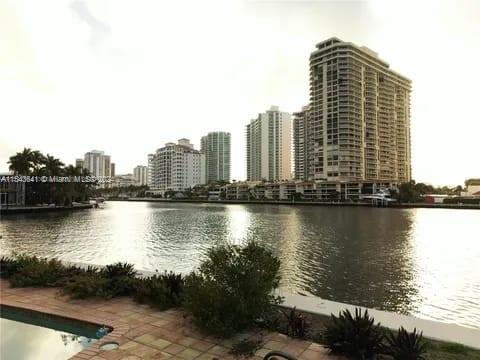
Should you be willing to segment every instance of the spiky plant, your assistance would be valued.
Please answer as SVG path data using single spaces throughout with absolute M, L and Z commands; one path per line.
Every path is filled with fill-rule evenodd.
M 287 312 L 281 311 L 285 317 L 287 322 L 286 327 L 286 334 L 292 337 L 297 338 L 305 338 L 307 333 L 308 328 L 310 324 L 306 318 L 303 314 L 296 311 L 296 307 L 294 307 Z
M 20 265 L 18 261 L 15 258 L 2 256 L 0 259 L 0 278 L 5 279 L 9 278 L 19 269 Z
M 102 272 L 104 276 L 111 279 L 115 278 L 124 277 L 128 277 L 132 278 L 136 276 L 137 272 L 135 271 L 134 266 L 133 264 L 117 262 L 117 263 L 112 264 L 105 266 L 105 267 Z
M 386 336 L 386 345 L 384 348 L 384 353 L 393 357 L 394 360 L 425 360 L 424 354 L 427 352 L 427 342 L 423 340 L 423 332 L 418 333 L 416 328 L 410 333 L 402 327 L 395 333 L 389 331 Z
M 371 359 L 379 352 L 384 336 L 384 335 L 379 323 L 375 324 L 374 319 L 370 317 L 367 310 L 362 314 L 361 308 L 355 308 L 355 316 L 348 310 L 339 313 L 338 317 L 332 314 L 329 321 L 326 325 L 322 338 L 325 345 L 332 353 L 345 355 L 360 359 Z

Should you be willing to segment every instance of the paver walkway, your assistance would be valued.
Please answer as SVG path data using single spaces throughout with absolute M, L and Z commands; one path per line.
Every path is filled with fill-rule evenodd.
M 206 336 L 195 329 L 187 315 L 179 310 L 157 311 L 149 306 L 137 304 L 131 298 L 73 300 L 59 294 L 58 289 L 48 288 L 10 288 L 8 281 L 0 280 L 0 304 L 24 308 L 36 311 L 113 327 L 112 332 L 71 358 L 73 360 L 130 360 L 147 359 L 220 360 L 237 359 L 230 352 L 233 343 L 245 338 L 262 340 L 262 347 L 251 359 L 260 360 L 269 350 L 281 350 L 296 356 L 302 360 L 329 360 L 339 358 L 327 355 L 327 351 L 321 346 L 312 342 L 293 339 L 281 334 L 258 329 L 245 334 L 240 334 L 231 339 L 225 340 Z M 115 350 L 106 351 L 99 348 L 102 344 L 111 341 L 117 342 L 120 346 Z

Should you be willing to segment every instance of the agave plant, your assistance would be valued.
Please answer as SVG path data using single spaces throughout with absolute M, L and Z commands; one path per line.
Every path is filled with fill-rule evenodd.
M 287 321 L 286 328 L 286 334 L 292 337 L 299 338 L 305 338 L 309 325 L 310 325 L 304 315 L 296 311 L 296 307 L 294 307 L 287 312 L 281 311 L 285 317 Z
M 4 279 L 9 278 L 17 271 L 20 266 L 19 262 L 14 258 L 10 257 L 1 257 L 0 260 L 0 278 Z
M 425 359 L 424 355 L 427 349 L 427 343 L 424 341 L 422 332 L 418 333 L 416 328 L 410 333 L 402 327 L 401 327 L 396 334 L 388 331 L 386 338 L 386 345 L 384 351 L 385 354 L 392 356 L 394 360 L 423 360 Z
M 356 307 L 354 316 L 348 309 L 339 313 L 338 317 L 332 314 L 329 321 L 326 325 L 323 335 L 323 341 L 325 345 L 332 353 L 341 354 L 359 359 L 371 359 L 379 352 L 384 336 L 384 335 L 379 323 L 375 324 L 374 319 L 370 317 L 367 310 L 362 314 L 362 310 Z
M 112 279 L 116 278 L 125 277 L 131 278 L 135 277 L 137 273 L 134 268 L 134 265 L 128 263 L 124 263 L 119 262 L 112 264 L 105 266 L 105 267 L 102 272 L 105 277 Z

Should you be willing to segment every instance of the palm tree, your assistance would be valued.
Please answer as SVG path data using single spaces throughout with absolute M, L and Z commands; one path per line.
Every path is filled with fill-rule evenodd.
M 45 164 L 46 159 L 45 157 L 40 151 L 36 150 L 31 152 L 31 158 L 33 166 L 33 174 L 35 175 L 39 175 L 41 171 L 41 167 Z
M 44 166 L 42 169 L 46 176 L 57 176 L 62 174 L 63 172 L 63 168 L 64 164 L 58 159 L 51 155 L 47 154 L 44 161 Z
M 63 171 L 64 175 L 70 177 L 70 182 L 62 185 L 64 185 L 64 191 L 68 204 L 72 203 L 82 190 L 81 184 L 75 183 L 73 178 L 82 174 L 82 169 L 72 165 L 68 165 L 70 166 L 65 167 Z
M 15 175 L 22 175 L 27 176 L 31 174 L 31 170 L 34 166 L 32 156 L 32 150 L 29 148 L 24 148 L 22 152 L 18 152 L 13 156 L 10 157 L 8 162 L 9 164 L 9 170 L 13 171 Z

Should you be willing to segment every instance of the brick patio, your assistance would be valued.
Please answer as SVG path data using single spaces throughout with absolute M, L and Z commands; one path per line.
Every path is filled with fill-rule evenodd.
M 71 358 L 73 360 L 130 360 L 147 359 L 220 360 L 237 359 L 230 352 L 233 343 L 245 338 L 262 340 L 262 348 L 250 359 L 261 360 L 265 354 L 271 350 L 282 350 L 303 360 L 331 360 L 340 358 L 333 356 L 329 356 L 323 347 L 315 343 L 290 338 L 284 335 L 264 330 L 258 330 L 238 335 L 231 339 L 225 340 L 204 335 L 195 328 L 186 314 L 179 310 L 157 311 L 149 306 L 137 304 L 131 298 L 73 300 L 59 294 L 58 289 L 46 288 L 10 288 L 7 280 L 0 280 L 0 304 L 18 307 L 102 325 L 106 325 L 113 328 L 112 332 Z M 99 348 L 102 344 L 111 341 L 117 342 L 120 346 L 117 350 L 104 351 Z

